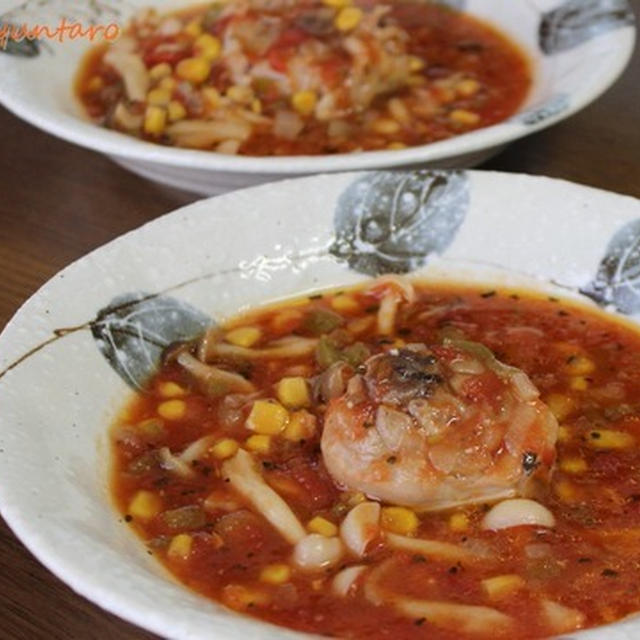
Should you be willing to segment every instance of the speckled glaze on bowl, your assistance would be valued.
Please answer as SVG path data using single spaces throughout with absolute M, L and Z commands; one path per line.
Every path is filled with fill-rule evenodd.
M 597 98 L 615 81 L 629 61 L 635 42 L 634 15 L 627 0 L 440 0 L 493 23 L 519 43 L 531 58 L 535 77 L 533 86 L 519 113 L 502 123 L 436 143 L 406 149 L 323 156 L 276 157 L 262 158 L 231 156 L 211 152 L 164 147 L 101 128 L 88 122 L 73 94 L 72 83 L 79 61 L 89 45 L 82 41 L 10 46 L 4 55 L 0 50 L 1 104 L 32 124 L 69 141 L 111 156 L 117 163 L 147 178 L 206 195 L 212 195 L 281 178 L 311 174 L 366 169 L 436 167 L 446 168 L 475 166 L 511 142 L 568 117 Z M 136 9 L 150 4 L 148 0 L 103 0 L 98 3 L 79 3 L 72 0 L 28 0 L 13 10 L 16 0 L 0 0 L 0 22 L 36 24 L 57 24 L 61 15 L 67 15 L 83 23 L 94 21 L 124 25 Z M 152 4 L 160 10 L 194 4 L 191 0 L 160 0 Z
M 360 282 L 384 272 L 405 273 L 422 278 L 472 281 L 491 286 L 520 286 L 578 300 L 639 324 L 640 204 L 638 200 L 546 178 L 468 171 L 422 171 L 414 172 L 376 172 L 337 174 L 280 182 L 204 200 L 163 217 L 96 250 L 56 275 L 19 310 L 0 338 L 0 512 L 10 526 L 41 562 L 78 592 L 105 609 L 165 637 L 183 640 L 224 640 L 302 638 L 306 636 L 238 615 L 181 587 L 155 562 L 113 509 L 109 498 L 107 430 L 130 391 L 151 374 L 160 354 L 160 345 L 202 330 L 211 317 L 217 320 L 246 308 L 296 294 Z M 631 618 L 617 624 L 571 635 L 583 639 L 634 640 L 640 636 L 640 618 Z

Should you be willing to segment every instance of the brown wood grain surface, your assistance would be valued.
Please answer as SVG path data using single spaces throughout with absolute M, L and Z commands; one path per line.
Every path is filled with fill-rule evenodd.
M 106 242 L 162 214 L 197 199 L 194 195 L 157 185 L 126 172 L 102 156 L 51 137 L 0 109 L 0 328 L 4 326 L 22 303 L 62 267 Z M 485 165 L 486 169 L 548 175 L 640 197 L 640 51 L 636 51 L 631 65 L 616 85 L 593 105 L 555 127 L 518 142 Z M 145 639 L 155 637 L 122 621 L 80 597 L 41 566 L 0 519 L 0 639 L 38 640 Z M 633 0 L 636 12 L 640 14 L 640 0 Z

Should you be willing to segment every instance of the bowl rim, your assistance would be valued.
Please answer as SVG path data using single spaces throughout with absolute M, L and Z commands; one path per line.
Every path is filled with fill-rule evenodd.
M 538 122 L 527 124 L 516 120 L 519 111 L 506 120 L 471 132 L 440 141 L 398 150 L 383 150 L 327 155 L 269 156 L 243 156 L 165 146 L 137 139 L 126 134 L 103 128 L 79 116 L 39 107 L 37 103 L 7 89 L 0 93 L 0 103 L 15 115 L 32 125 L 52 135 L 82 147 L 127 160 L 161 164 L 177 168 L 250 174 L 298 175 L 302 174 L 388 168 L 452 159 L 507 144 L 553 125 L 570 117 L 594 101 L 609 89 L 620 77 L 631 60 L 637 38 L 637 25 L 635 21 L 620 30 L 628 33 L 631 38 L 615 39 L 611 50 L 615 52 L 606 75 L 595 85 L 587 84 L 571 94 L 571 101 L 567 108 Z M 525 49 L 533 64 L 540 58 Z M 74 95 L 75 107 L 80 106 Z

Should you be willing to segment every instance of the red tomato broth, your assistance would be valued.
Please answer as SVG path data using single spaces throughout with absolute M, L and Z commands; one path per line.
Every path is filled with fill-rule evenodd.
M 367 107 L 352 108 L 338 90 L 349 83 L 353 61 L 350 55 L 333 41 L 330 54 L 313 63 L 320 69 L 326 87 L 338 91 L 338 102 L 345 115 L 322 119 L 304 114 L 301 133 L 290 138 L 278 136 L 267 122 L 253 126 L 251 136 L 242 142 L 237 153 L 251 156 L 332 154 L 420 145 L 442 140 L 503 121 L 515 113 L 525 99 L 532 83 L 532 69 L 526 54 L 508 37 L 487 23 L 468 15 L 428 2 L 389 2 L 389 18 L 408 35 L 407 52 L 427 64 L 415 72 L 413 85 L 422 84 L 426 93 L 418 95 L 411 84 L 380 93 Z M 143 116 L 148 104 L 127 99 L 122 79 L 104 59 L 106 47 L 91 50 L 80 69 L 76 81 L 76 94 L 94 122 L 154 142 L 171 146 L 192 146 L 178 142 L 168 133 L 170 126 L 151 132 L 143 126 L 130 130 L 114 121 L 114 107 L 121 101 L 134 115 Z M 275 16 L 288 25 L 263 55 L 244 51 L 252 64 L 265 58 L 276 72 L 290 75 L 289 64 L 302 44 L 312 39 L 314 35 L 298 27 L 297 22 L 306 11 L 327 8 L 318 0 L 305 0 L 295 6 L 280 10 L 248 12 L 245 17 Z M 139 51 L 148 70 L 161 63 L 168 63 L 174 69 L 179 62 L 194 55 L 194 39 L 183 32 L 172 36 L 150 36 L 141 28 L 132 25 L 126 33 L 138 42 Z M 290 97 L 274 89 L 274 83 L 265 83 L 259 78 L 249 83 L 260 106 L 258 113 L 271 121 L 279 110 L 291 108 Z M 389 119 L 388 101 L 394 96 L 407 103 L 411 118 L 391 133 L 381 133 L 371 128 L 375 119 Z M 233 83 L 224 63 L 224 54 L 213 63 L 207 81 L 189 86 L 189 92 L 212 86 L 224 96 Z M 187 119 L 206 119 L 222 117 L 193 98 L 174 88 L 170 97 L 185 106 Z M 208 23 L 204 32 L 222 39 L 226 29 L 239 19 L 228 16 Z M 186 24 L 207 14 L 207 7 L 196 7 L 174 14 Z M 330 135 L 328 126 L 337 119 L 349 124 L 349 134 Z M 456 78 L 478 83 L 468 94 L 457 89 Z M 382 4 L 370 0 L 354 0 L 353 5 L 369 11 Z M 450 114 L 459 111 L 472 114 L 472 120 L 456 120 Z M 196 148 L 216 150 L 216 145 L 205 144 Z M 375 67 L 375 53 L 372 49 L 370 64 Z M 329 36 L 321 35 L 317 39 L 329 42 Z
M 403 618 L 391 607 L 375 606 L 363 596 L 361 578 L 356 592 L 340 598 L 330 591 L 331 578 L 342 566 L 363 563 L 372 568 L 392 556 L 397 564 L 385 579 L 385 587 L 409 597 L 493 607 L 519 621 L 517 628 L 468 637 L 529 638 L 549 636 L 550 630 L 540 613 L 540 599 L 546 598 L 583 613 L 585 627 L 608 623 L 640 609 L 640 492 L 637 479 L 640 475 L 640 407 L 634 399 L 640 396 L 640 333 L 598 312 L 574 304 L 521 291 L 490 291 L 452 285 L 416 285 L 417 301 L 400 305 L 393 335 L 377 336 L 375 326 L 357 336 L 375 355 L 404 342 L 440 343 L 444 336 L 459 335 L 487 346 L 505 363 L 525 370 L 547 401 L 558 395 L 571 399 L 571 408 L 557 409 L 562 431 L 557 444 L 558 461 L 550 485 L 538 488 L 535 499 L 549 508 L 557 520 L 554 529 L 524 526 L 497 531 L 482 530 L 481 521 L 490 505 L 470 505 L 447 511 L 421 514 L 416 537 L 460 544 L 472 542 L 490 554 L 487 558 L 456 562 L 390 549 L 382 536 L 370 544 L 364 560 L 345 559 L 334 569 L 309 574 L 294 568 L 288 581 L 274 587 L 259 580 L 265 565 L 290 563 L 291 547 L 242 497 L 229 490 L 218 461 L 209 455 L 193 464 L 193 478 L 177 478 L 157 465 L 132 474 L 131 465 L 162 445 L 177 453 L 198 438 L 210 434 L 242 443 L 253 434 L 244 424 L 249 408 L 245 407 L 234 427 L 221 424 L 219 409 L 225 398 L 205 397 L 175 360 L 168 362 L 151 382 L 147 393 L 136 396 L 113 429 L 113 494 L 118 508 L 156 556 L 183 583 L 202 594 L 260 619 L 303 631 L 345 637 L 466 638 L 460 631 L 442 628 L 424 619 Z M 355 497 L 337 488 L 324 467 L 319 442 L 325 407 L 317 403 L 306 409 L 317 417 L 316 434 L 297 443 L 274 436 L 268 454 L 254 453 L 264 478 L 284 498 L 303 524 L 319 515 L 338 525 Z M 262 345 L 287 333 L 314 335 L 305 319 L 314 310 L 337 312 L 331 307 L 336 293 L 256 311 L 230 321 L 223 330 L 246 326 L 260 327 Z M 274 386 L 292 365 L 305 365 L 311 376 L 322 370 L 313 355 L 239 367 L 237 359 L 215 360 L 242 371 L 268 397 L 274 397 Z M 158 417 L 157 406 L 166 399 L 159 391 L 168 380 L 186 389 L 184 418 L 163 421 L 161 435 L 150 439 L 137 435 L 136 425 Z M 360 309 L 342 312 L 346 323 L 378 313 L 380 291 L 360 289 L 347 292 Z M 127 514 L 133 496 L 142 489 L 161 496 L 162 512 L 145 522 Z M 513 573 L 523 577 L 525 586 L 495 601 L 482 590 L 482 579 Z M 171 528 L 161 519 L 164 511 L 191 506 L 201 510 L 199 526 Z M 213 490 L 230 493 L 240 514 L 235 534 L 226 510 L 202 508 Z M 171 537 L 186 532 L 193 537 L 189 558 L 171 559 L 165 554 Z M 593 433 L 606 437 L 607 430 L 635 437 L 631 446 L 598 448 Z M 566 368 L 576 363 L 574 353 L 591 360 L 594 369 L 585 376 L 568 375 Z M 269 602 L 245 602 L 243 588 L 265 595 Z M 468 521 L 464 531 L 452 528 L 451 515 L 464 514 Z M 583 460 L 586 468 L 579 473 L 565 466 L 567 460 Z M 585 377 L 586 390 L 571 388 L 573 379 Z M 284 324 L 276 322 L 286 310 L 290 317 Z

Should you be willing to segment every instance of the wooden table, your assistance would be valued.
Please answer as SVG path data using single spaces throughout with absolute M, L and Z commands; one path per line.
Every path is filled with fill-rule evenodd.
M 103 157 L 46 135 L 0 109 L 0 194 L 0 327 L 4 326 L 23 301 L 65 265 L 115 237 L 173 209 L 197 199 L 193 195 L 153 184 L 124 171 Z M 640 49 L 627 72 L 611 91 L 583 112 L 549 130 L 518 142 L 483 168 L 553 176 L 640 197 Z M 41 640 L 146 639 L 155 637 L 123 622 L 74 594 L 36 561 L 0 519 L 0 639 Z M 640 0 L 633 0 L 639 14 Z

